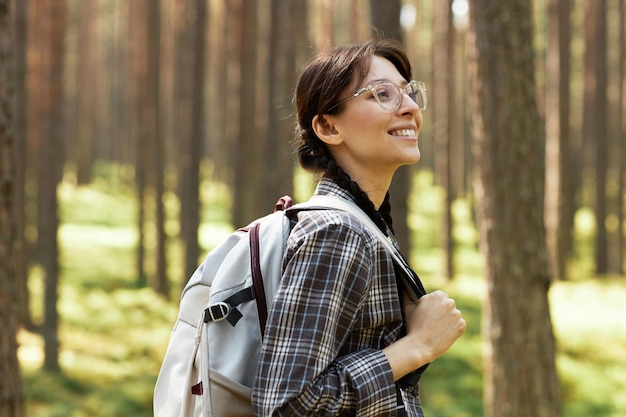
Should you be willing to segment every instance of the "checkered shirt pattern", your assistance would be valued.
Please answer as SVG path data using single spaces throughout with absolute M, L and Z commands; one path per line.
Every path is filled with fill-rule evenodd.
M 283 278 L 269 315 L 252 399 L 255 413 L 259 416 L 394 416 L 401 414 L 397 408 L 397 393 L 390 366 L 381 349 L 395 341 L 402 330 L 402 314 L 392 259 L 375 235 L 350 214 L 335 209 L 301 212 L 288 240 L 283 265 Z M 402 391 L 408 417 L 423 417 L 417 386 Z M 328 179 L 321 179 L 315 194 L 331 194 L 350 200 L 351 196 Z

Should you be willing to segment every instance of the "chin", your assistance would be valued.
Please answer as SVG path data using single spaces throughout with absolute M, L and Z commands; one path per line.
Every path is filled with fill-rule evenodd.
M 411 161 L 407 164 L 415 164 L 419 162 L 421 158 L 421 154 L 418 150 L 417 153 L 413 155 L 412 156 Z

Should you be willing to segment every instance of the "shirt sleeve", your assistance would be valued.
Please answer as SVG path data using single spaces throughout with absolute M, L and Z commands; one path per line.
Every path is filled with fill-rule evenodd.
M 359 323 L 362 304 L 369 294 L 377 254 L 358 232 L 340 224 L 328 224 L 309 233 L 287 255 L 283 278 L 268 319 L 252 400 L 256 416 L 338 416 L 342 415 L 373 416 L 395 415 L 397 398 L 392 373 L 387 359 L 378 346 L 353 346 L 346 342 Z

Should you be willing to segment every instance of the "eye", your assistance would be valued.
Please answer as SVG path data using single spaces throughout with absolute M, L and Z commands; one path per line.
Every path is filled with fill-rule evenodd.
M 394 96 L 394 86 L 387 84 L 379 84 L 375 85 L 373 90 L 375 94 L 380 101 L 385 102 L 393 100 Z

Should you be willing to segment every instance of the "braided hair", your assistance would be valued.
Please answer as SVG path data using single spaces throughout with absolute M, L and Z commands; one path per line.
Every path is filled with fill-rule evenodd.
M 332 180 L 340 187 L 352 195 L 358 205 L 375 223 L 385 234 L 388 228 L 393 232 L 390 201 L 388 191 L 378 211 L 368 196 L 361 188 L 337 163 L 322 140 L 318 138 L 312 127 L 312 121 L 315 116 L 321 117 L 325 114 L 337 114 L 343 111 L 344 105 L 335 106 L 339 101 L 341 92 L 351 85 L 360 85 L 368 74 L 372 58 L 378 56 L 389 60 L 405 79 L 411 79 L 411 68 L 410 63 L 402 48 L 397 42 L 390 40 L 374 40 L 364 43 L 334 48 L 318 55 L 303 71 L 298 81 L 295 94 L 298 119 L 296 141 L 296 149 L 300 165 L 306 170 L 320 174 Z

